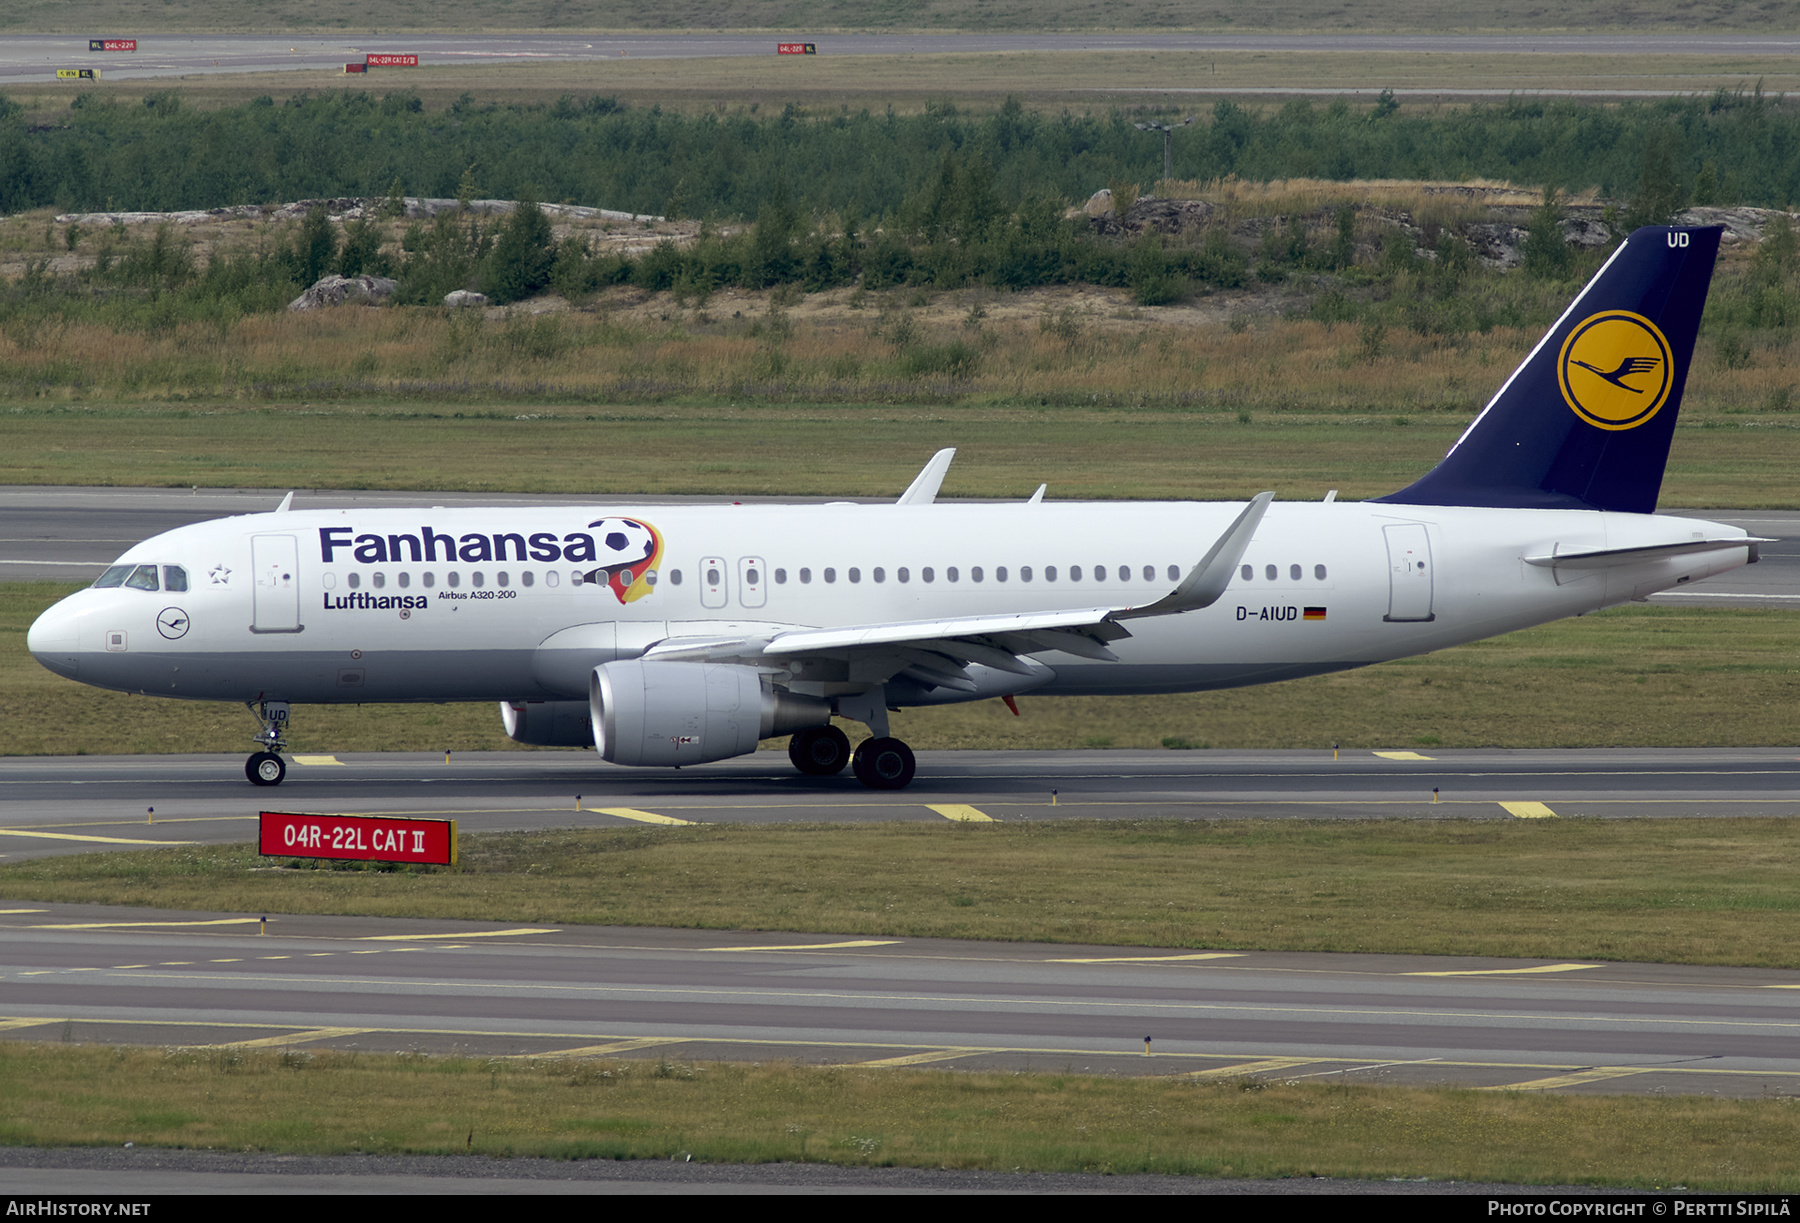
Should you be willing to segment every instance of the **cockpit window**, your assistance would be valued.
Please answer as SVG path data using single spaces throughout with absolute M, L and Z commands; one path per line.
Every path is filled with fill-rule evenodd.
M 163 565 L 162 570 L 164 590 L 174 592 L 184 592 L 188 590 L 188 577 L 183 567 L 172 565 Z
M 148 591 L 157 591 L 159 587 L 156 565 L 141 565 L 136 567 L 124 584 L 130 588 Z
M 103 573 L 93 584 L 93 588 L 113 588 L 121 586 L 134 569 L 133 565 L 117 565 L 107 568 Z

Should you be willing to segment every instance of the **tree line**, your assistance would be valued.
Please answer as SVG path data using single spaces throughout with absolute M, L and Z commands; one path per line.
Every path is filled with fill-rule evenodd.
M 66 211 L 183 209 L 349 195 L 384 196 L 398 180 L 409 195 L 451 197 L 472 183 L 480 196 L 562 201 L 683 217 L 749 220 L 771 205 L 873 220 L 894 217 L 953 156 L 984 167 L 984 188 L 1009 210 L 1038 199 L 1077 200 L 1109 181 L 1152 183 L 1161 175 L 1161 140 L 1131 126 L 1137 112 L 1035 114 L 1014 100 L 990 114 L 969 114 L 944 101 L 909 116 L 887 111 L 680 113 L 622 106 L 615 99 L 566 97 L 553 104 L 497 105 L 465 97 L 441 111 L 429 111 L 412 94 L 264 97 L 240 106 L 199 111 L 171 90 L 128 104 L 100 94 L 79 94 L 56 123 L 28 123 L 21 107 L 0 96 L 0 213 L 50 206 Z M 1177 133 L 1173 174 L 1182 179 L 1379 178 L 1460 180 L 1487 177 L 1626 197 L 1652 176 L 1683 200 L 1781 207 L 1800 197 L 1800 111 L 1755 91 L 1609 105 L 1518 100 L 1457 110 L 1415 110 L 1387 98 L 1373 109 L 1297 100 L 1264 113 L 1219 100 L 1205 122 Z

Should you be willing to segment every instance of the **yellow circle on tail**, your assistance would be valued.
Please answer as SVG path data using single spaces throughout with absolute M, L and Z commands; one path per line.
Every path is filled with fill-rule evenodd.
M 1655 324 L 1645 317 L 1628 311 L 1606 311 L 1586 318 L 1572 330 L 1562 348 L 1558 364 L 1559 387 L 1566 402 L 1585 422 L 1605 430 L 1627 430 L 1649 421 L 1665 403 L 1674 384 L 1670 345 Z

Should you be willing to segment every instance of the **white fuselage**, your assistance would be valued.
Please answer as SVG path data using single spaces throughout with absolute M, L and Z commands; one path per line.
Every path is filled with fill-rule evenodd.
M 673 638 L 1151 603 L 1168 593 L 1245 506 L 1241 503 L 1063 503 L 1003 504 L 625 507 L 304 511 L 252 515 L 184 527 L 136 545 L 118 563 L 179 567 L 187 589 L 88 588 L 55 605 L 30 630 L 30 651 L 51 670 L 99 687 L 188 699 L 289 702 L 586 700 L 591 668 Z M 1205 609 L 1127 621 L 1130 637 L 1109 643 L 1116 662 L 1049 650 L 1033 656 L 1050 675 L 989 678 L 978 692 L 922 689 L 912 703 L 973 699 L 1010 690 L 1046 693 L 1154 693 L 1255 684 L 1401 658 L 1608 606 L 1735 568 L 1750 560 L 1750 545 L 1568 570 L 1524 558 L 1742 536 L 1736 529 L 1688 519 L 1591 511 L 1446 508 L 1357 503 L 1272 504 L 1222 598 Z M 594 523 L 625 518 L 652 525 L 661 538 L 653 579 L 626 602 L 622 588 L 575 579 L 595 569 Z M 826 696 L 857 687 L 849 671 L 820 690 Z

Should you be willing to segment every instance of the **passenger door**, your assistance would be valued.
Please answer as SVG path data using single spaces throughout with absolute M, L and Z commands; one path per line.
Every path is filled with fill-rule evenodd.
M 257 535 L 252 537 L 254 583 L 252 631 L 260 633 L 289 633 L 303 631 L 299 616 L 298 543 L 293 535 Z

